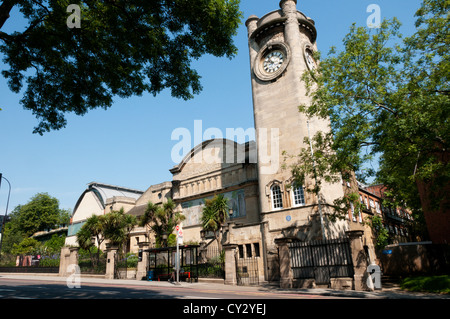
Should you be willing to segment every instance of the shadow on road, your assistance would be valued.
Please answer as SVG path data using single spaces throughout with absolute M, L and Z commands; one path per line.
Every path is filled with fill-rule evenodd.
M 11 282 L 11 285 L 0 285 L 0 299 L 88 299 L 149 299 L 178 299 L 183 297 L 177 293 L 176 290 L 167 292 L 167 290 L 162 291 L 154 289 L 149 289 L 145 287 L 121 287 L 102 285 L 98 285 L 82 284 L 80 288 L 70 288 L 66 285 L 62 283 L 47 283 L 31 284 L 15 283 Z

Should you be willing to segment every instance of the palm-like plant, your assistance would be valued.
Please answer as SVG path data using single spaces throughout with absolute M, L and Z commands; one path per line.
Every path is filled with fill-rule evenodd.
M 125 214 L 123 208 L 118 211 L 112 211 L 104 216 L 103 227 L 103 232 L 105 239 L 109 240 L 110 244 L 117 245 L 122 248 L 128 238 L 129 234 L 133 228 L 137 223 L 136 217 L 129 215 Z
M 203 208 L 201 220 L 202 226 L 205 231 L 212 231 L 214 234 L 220 252 L 222 250 L 220 241 L 221 233 L 222 226 L 226 220 L 229 216 L 229 210 L 228 199 L 221 194 L 215 196 L 211 199 L 206 199 L 204 208 Z
M 95 246 L 95 242 L 91 239 L 95 238 L 99 248 L 106 239 L 113 245 L 118 245 L 121 249 L 128 238 L 130 232 L 137 223 L 136 217 L 125 214 L 123 208 L 118 211 L 112 211 L 104 215 L 93 215 L 87 219 L 77 234 L 77 240 L 79 247 L 88 251 L 91 252 L 91 248 Z M 100 252 L 100 249 L 97 249 L 97 257 L 95 263 L 93 259 L 94 264 L 98 264 Z
M 103 234 L 103 224 L 104 216 L 93 215 L 89 217 L 78 232 L 77 235 L 77 242 L 79 247 L 89 252 L 92 262 L 94 266 L 98 264 L 100 255 L 100 249 L 97 249 L 96 254 L 96 258 L 93 258 L 92 248 L 95 246 L 94 237 L 96 241 L 99 248 L 105 238 Z
M 166 235 L 167 236 L 171 234 L 179 223 L 185 219 L 185 216 L 175 211 L 176 206 L 172 199 L 169 198 L 166 202 L 161 205 L 156 205 L 150 201 L 148 204 L 145 213 L 141 218 L 139 223 L 141 227 L 147 226 L 155 235 L 157 245 L 161 246 L 163 243 L 163 236 Z

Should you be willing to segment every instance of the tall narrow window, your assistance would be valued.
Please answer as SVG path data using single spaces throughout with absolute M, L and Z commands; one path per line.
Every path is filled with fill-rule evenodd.
M 355 222 L 356 222 L 355 211 L 354 212 L 354 207 L 353 203 L 350 203 L 351 211 L 352 220 Z M 361 214 L 361 210 L 360 213 L 358 214 Z
M 259 243 L 254 243 L 253 246 L 254 244 L 255 257 L 260 257 L 260 252 Z
M 271 187 L 272 203 L 272 208 L 274 209 L 278 209 L 283 208 L 282 197 L 281 190 L 279 186 L 278 185 L 274 185 Z
M 238 245 L 239 257 L 240 258 L 244 258 L 244 246 L 242 245 Z
M 292 193 L 294 206 L 300 206 L 305 204 L 305 200 L 303 187 L 301 186 L 294 188 Z
M 252 257 L 252 253 L 251 244 L 247 244 L 245 245 L 246 247 L 246 256 L 247 258 L 251 258 Z

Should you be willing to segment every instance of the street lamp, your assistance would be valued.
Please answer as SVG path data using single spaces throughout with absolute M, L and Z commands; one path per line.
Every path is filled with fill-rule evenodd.
M 9 181 L 9 180 L 2 176 L 2 173 L 0 173 L 0 189 L 1 187 L 1 183 L 2 179 L 5 179 L 7 182 L 9 186 L 9 189 L 7 202 L 5 215 L 2 221 L 1 227 L 0 240 L 0 257 L 1 255 L 1 251 L 3 239 L 3 235 L 4 227 L 5 225 L 8 212 L 9 201 L 10 197 L 11 189 L 11 185 Z

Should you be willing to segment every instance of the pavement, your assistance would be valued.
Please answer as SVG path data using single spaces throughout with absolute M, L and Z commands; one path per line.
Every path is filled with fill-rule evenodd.
M 444 294 L 409 292 L 401 290 L 399 286 L 391 283 L 384 288 L 382 282 L 383 289 L 372 291 L 337 290 L 324 288 L 304 289 L 285 289 L 272 285 L 244 286 L 239 286 L 227 285 L 225 286 L 228 291 L 234 291 L 239 292 L 252 291 L 259 292 L 264 291 L 278 293 L 291 293 L 308 294 L 335 297 L 341 297 L 367 299 L 450 299 L 450 295 Z M 165 281 L 153 281 L 126 279 L 106 279 L 101 276 L 97 276 L 81 275 L 81 284 L 86 283 L 105 285 L 116 285 L 158 287 L 177 287 L 191 289 L 215 289 L 219 290 L 224 289 L 224 284 L 216 281 L 202 280 L 198 282 L 194 283 L 183 282 L 176 284 Z M 67 278 L 59 276 L 55 274 L 38 274 L 0 273 L 0 279 L 8 279 L 35 280 L 53 282 L 66 282 Z

